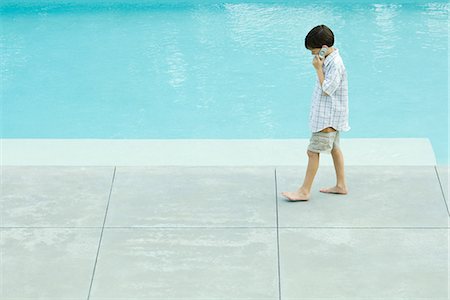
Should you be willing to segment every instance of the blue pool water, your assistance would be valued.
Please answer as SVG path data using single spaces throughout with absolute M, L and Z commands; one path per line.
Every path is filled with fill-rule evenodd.
M 439 163 L 448 163 L 448 3 L 444 1 L 343 1 L 202 1 L 62 0 L 22 1 L 2 0 L 1 5 L 0 63 L 1 71 L 1 137 L 8 138 L 192 139 L 260 139 L 309 138 L 308 120 L 310 101 L 315 77 L 310 52 L 304 49 L 304 37 L 311 28 L 319 24 L 325 24 L 332 28 L 348 71 L 350 96 L 350 132 L 343 134 L 343 138 L 427 137 L 432 141 Z

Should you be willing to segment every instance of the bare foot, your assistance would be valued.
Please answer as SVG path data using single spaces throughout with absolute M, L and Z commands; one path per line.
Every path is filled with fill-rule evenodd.
M 320 192 L 325 193 L 336 194 L 340 194 L 345 195 L 349 192 L 348 191 L 346 187 L 342 187 L 334 186 L 336 187 L 326 188 L 320 189 Z
M 310 196 L 310 194 L 305 192 L 301 190 L 294 192 L 283 192 L 282 195 L 288 199 L 290 201 L 308 201 Z

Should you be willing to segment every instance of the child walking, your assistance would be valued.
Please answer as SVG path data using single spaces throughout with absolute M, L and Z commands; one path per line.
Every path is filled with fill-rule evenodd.
M 319 192 L 337 194 L 347 194 L 348 192 L 344 174 L 344 161 L 342 152 L 339 145 L 339 136 L 341 131 L 346 131 L 350 130 L 348 123 L 348 86 L 346 70 L 338 49 L 333 47 L 334 43 L 334 35 L 330 28 L 324 25 L 320 25 L 313 28 L 307 35 L 305 39 L 305 47 L 315 56 L 312 62 L 317 74 L 317 79 L 312 98 L 309 124 L 312 134 L 308 148 L 307 153 L 309 159 L 306 173 L 303 184 L 296 192 L 283 192 L 282 195 L 291 201 L 305 201 L 309 200 L 310 196 L 311 187 L 319 165 L 319 157 L 320 153 L 331 153 L 335 169 L 337 181 L 336 186 L 322 189 Z M 324 57 L 319 56 L 319 51 L 323 48 L 327 48 Z

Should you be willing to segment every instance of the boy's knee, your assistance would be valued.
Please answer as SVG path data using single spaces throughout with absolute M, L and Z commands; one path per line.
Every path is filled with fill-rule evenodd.
M 341 151 L 339 147 L 333 147 L 331 151 L 332 154 L 337 153 Z
M 319 155 L 319 153 L 308 150 L 307 149 L 307 153 L 308 157 L 312 158 L 320 156 Z

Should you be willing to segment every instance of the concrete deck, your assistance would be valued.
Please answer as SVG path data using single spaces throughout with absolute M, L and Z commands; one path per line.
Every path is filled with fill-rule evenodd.
M 319 168 L 310 202 L 290 203 L 279 196 L 281 191 L 296 189 L 306 170 L 305 165 L 245 166 L 115 166 L 67 166 L 11 164 L 2 166 L 0 281 L 0 300 L 37 299 L 147 300 L 190 299 L 270 300 L 365 299 L 436 299 L 443 300 L 449 297 L 449 247 L 448 166 L 435 166 L 433 157 L 425 157 L 417 166 L 411 161 L 386 166 L 349 164 L 346 169 L 350 193 L 346 196 L 320 194 L 317 189 L 334 184 L 334 170 L 329 164 Z

